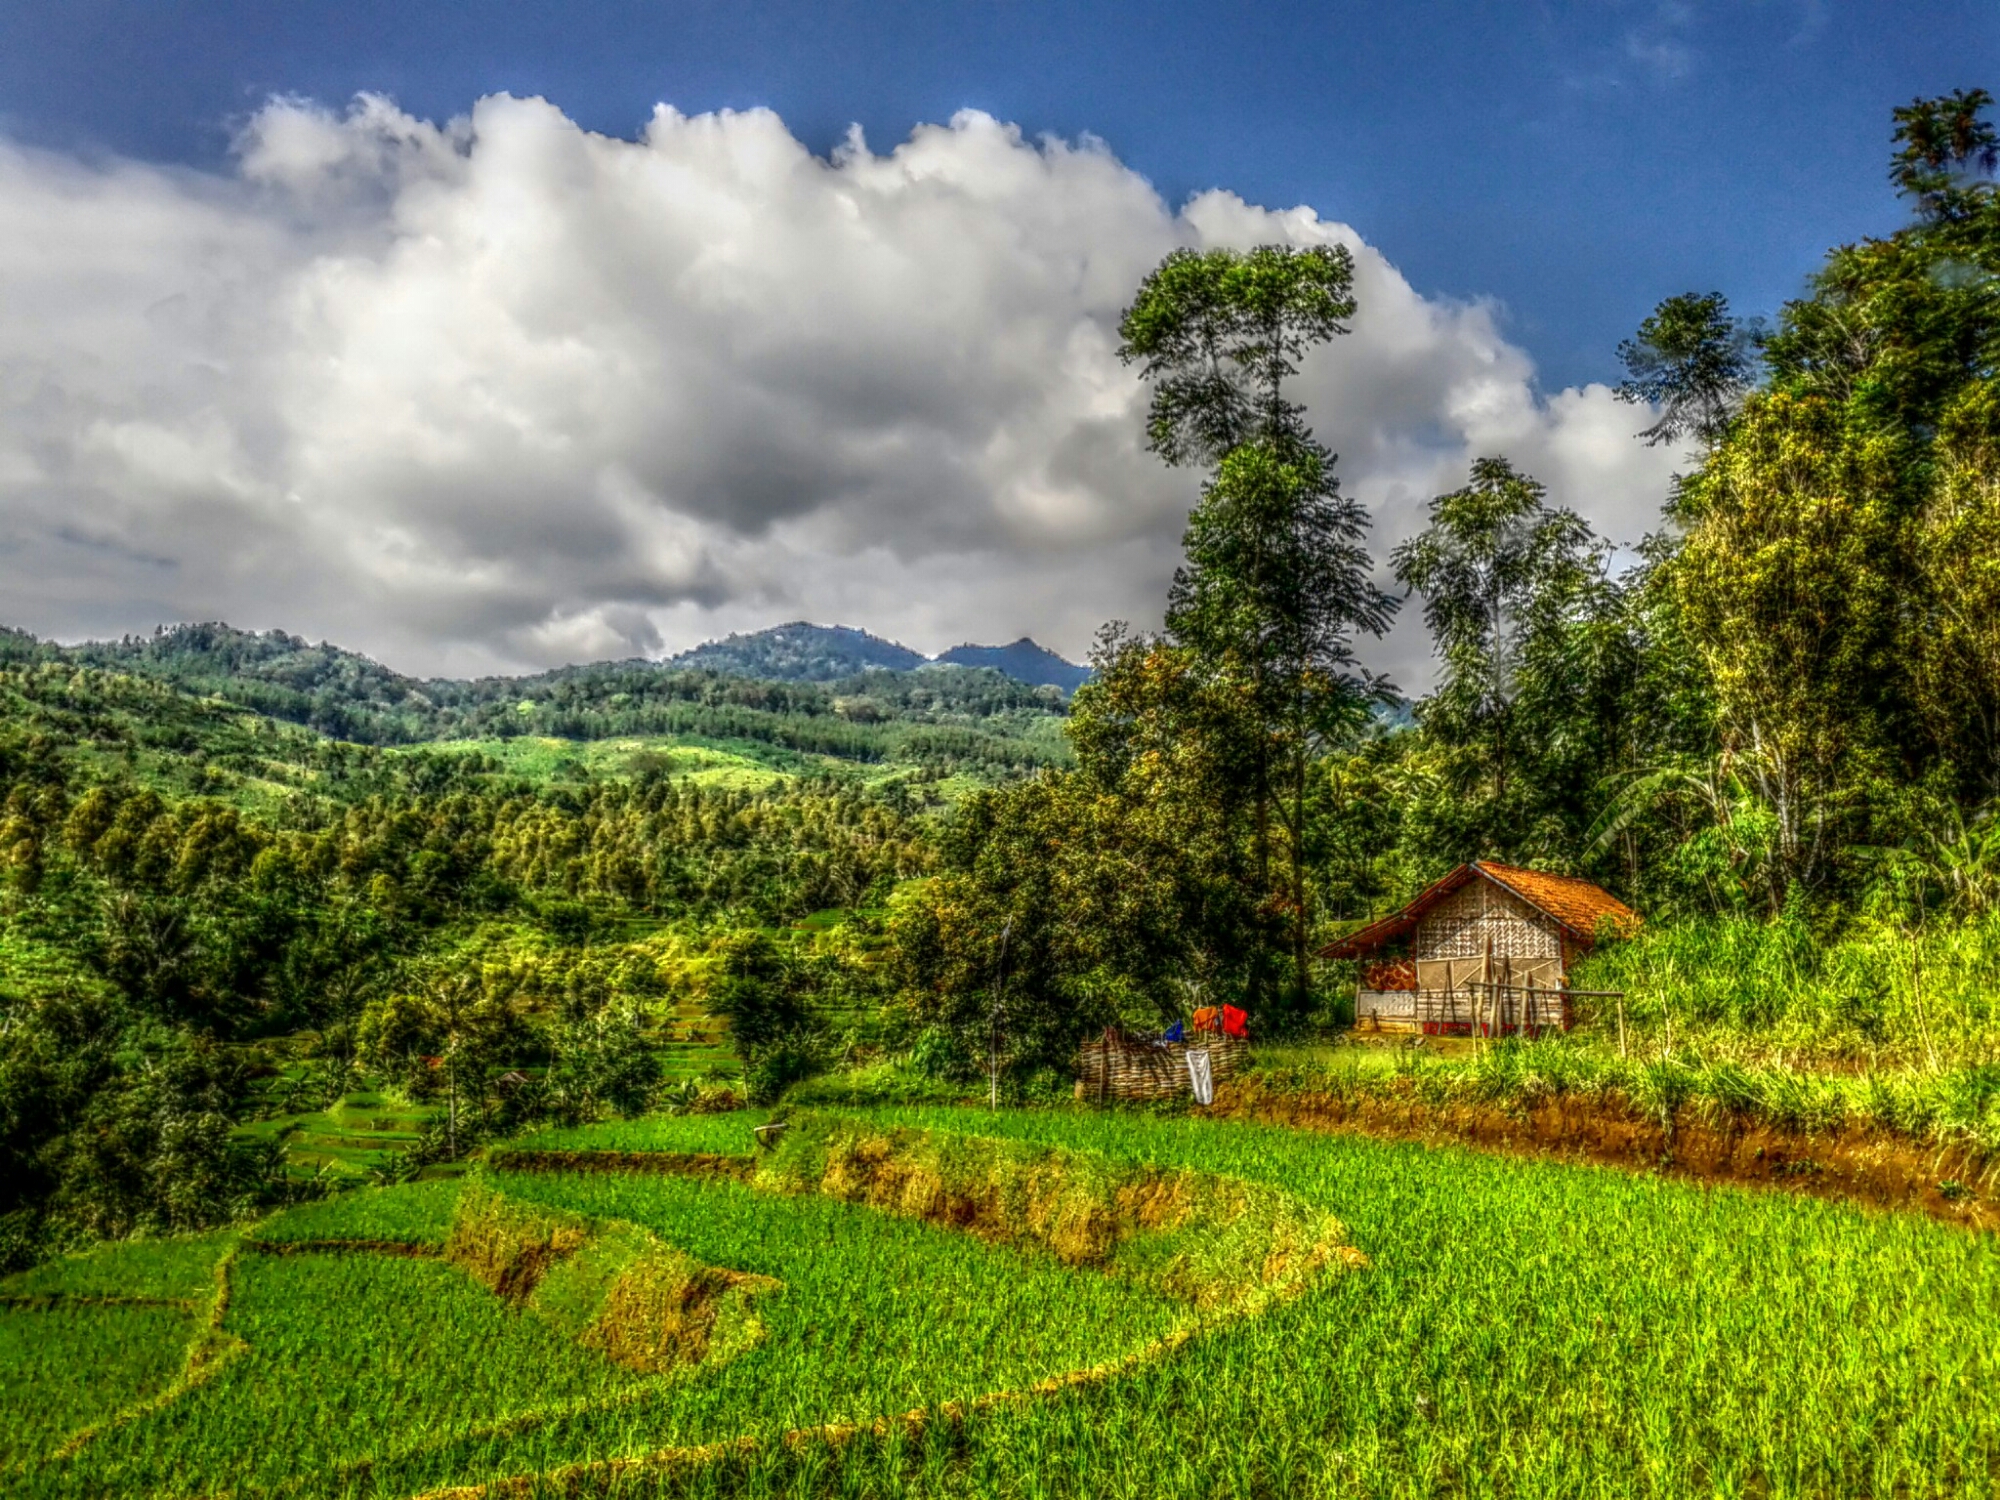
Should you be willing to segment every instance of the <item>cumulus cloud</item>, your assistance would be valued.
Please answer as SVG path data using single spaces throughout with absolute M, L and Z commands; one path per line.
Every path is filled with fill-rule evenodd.
M 770 111 L 684 116 L 662 105 L 635 141 L 589 134 L 544 101 L 494 96 L 442 127 L 367 95 L 341 113 L 298 99 L 273 100 L 250 120 L 223 175 L 78 160 L 0 144 L 10 234 L 0 238 L 0 618 L 64 637 L 201 617 L 330 637 L 414 671 L 485 671 L 677 649 L 718 633 L 802 616 L 861 625 L 925 649 L 1027 633 L 1076 655 L 1106 617 L 1155 622 L 1197 481 L 1142 452 L 1143 389 L 1115 357 L 1115 321 L 1140 277 L 1175 246 L 1342 243 L 1357 256 L 1355 331 L 1310 361 L 1300 391 L 1352 490 L 1377 513 L 1380 551 L 1421 525 L 1422 505 L 1483 453 L 1508 453 L 1615 538 L 1636 538 L 1656 512 L 1670 459 L 1630 437 L 1641 420 L 1599 386 L 1539 396 L 1529 358 L 1500 334 L 1490 306 L 1423 298 L 1348 226 L 1210 191 L 1174 210 L 1099 142 L 1036 141 L 972 111 L 877 154 L 855 133 L 827 158 L 811 154 Z M 1403 629 L 1382 664 L 1420 679 L 1422 642 Z

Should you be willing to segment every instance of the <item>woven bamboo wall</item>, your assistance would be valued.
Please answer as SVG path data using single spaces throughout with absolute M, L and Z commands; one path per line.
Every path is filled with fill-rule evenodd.
M 1138 1101 L 1191 1096 L 1192 1086 L 1185 1056 L 1190 1048 L 1206 1047 L 1210 1054 L 1212 1075 L 1217 1084 L 1241 1070 L 1248 1060 L 1249 1044 L 1245 1040 L 1223 1036 L 1197 1036 L 1192 1042 L 1155 1044 L 1134 1039 L 1114 1030 L 1084 1044 L 1077 1057 L 1078 1097 L 1103 1102 L 1113 1100 Z
M 1563 955 L 1559 926 L 1524 901 L 1486 880 L 1475 879 L 1443 900 L 1423 916 L 1418 928 L 1415 949 L 1418 960 L 1481 959 L 1490 951 L 1497 957 L 1510 956 L 1517 960 L 1551 958 L 1560 960 Z

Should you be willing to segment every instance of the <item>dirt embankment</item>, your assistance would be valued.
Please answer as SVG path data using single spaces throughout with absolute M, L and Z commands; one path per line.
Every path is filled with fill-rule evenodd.
M 708 1153 L 589 1150 L 533 1150 L 495 1149 L 488 1154 L 488 1163 L 494 1170 L 532 1173 L 611 1172 L 702 1177 L 730 1177 L 748 1181 L 758 1166 L 754 1157 Z
M 1671 1123 L 1641 1114 L 1616 1100 L 1568 1098 L 1513 1105 L 1434 1104 L 1396 1094 L 1339 1096 L 1263 1089 L 1254 1078 L 1218 1090 L 1212 1114 L 1298 1128 L 1431 1144 L 1460 1144 L 1500 1153 L 1603 1164 L 1695 1180 L 1780 1188 L 1877 1207 L 1920 1212 L 1970 1229 L 2000 1230 L 2000 1161 L 1967 1149 L 1857 1131 L 1807 1136 L 1751 1121 L 1717 1123 L 1684 1110 Z

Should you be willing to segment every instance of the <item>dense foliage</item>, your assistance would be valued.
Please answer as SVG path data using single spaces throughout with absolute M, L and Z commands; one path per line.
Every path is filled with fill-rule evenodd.
M 1109 632 L 1067 725 L 1077 767 L 968 804 L 904 930 L 921 1013 L 971 1035 L 1001 985 L 996 938 L 1006 922 L 1033 935 L 1037 970 L 1017 983 L 1022 1065 L 1038 1065 L 1105 1019 L 1181 1010 L 1170 984 L 1249 1005 L 1269 1036 L 1337 1002 L 1339 974 L 1314 974 L 1309 948 L 1466 860 L 1485 857 L 1595 878 L 1659 923 L 1784 919 L 1822 945 L 1861 925 L 1880 932 L 1983 918 L 2000 897 L 2000 204 L 1987 96 L 1976 89 L 1898 110 L 1892 178 L 1914 203 L 1911 223 L 1890 236 L 1841 247 L 1769 325 L 1736 320 L 1719 294 L 1669 297 L 1620 350 L 1631 377 L 1618 393 L 1653 412 L 1646 440 L 1687 444 L 1686 463 L 1635 566 L 1615 573 L 1616 548 L 1500 454 L 1483 456 L 1388 563 L 1423 611 L 1441 671 L 1406 730 L 1390 733 L 1353 643 L 1382 629 L 1392 603 L 1370 585 L 1363 517 L 1344 500 L 1283 383 L 1307 349 L 1336 338 L 1356 311 L 1344 251 L 1176 252 L 1146 279 L 1124 321 L 1125 351 L 1153 386 L 1149 442 L 1165 461 L 1208 469 L 1159 638 Z M 1828 1047 L 1866 1031 L 1841 1024 L 1818 1035 Z
M 476 749 L 388 753 L 327 739 L 156 683 L 58 659 L 0 667 L 0 1201 L 11 1257 L 28 1253 L 48 1235 L 190 1228 L 290 1191 L 276 1146 L 236 1131 L 268 1101 L 273 1046 L 306 1051 L 328 1097 L 358 1065 L 441 1108 L 442 1154 L 455 1154 L 485 1118 L 645 1108 L 658 1080 L 648 1016 L 680 990 L 706 995 L 701 954 L 737 930 L 786 924 L 824 909 L 874 907 L 929 860 L 905 783 L 872 790 L 861 768 L 731 785 L 669 774 L 657 754 L 623 778 L 525 779 Z M 679 923 L 681 963 L 623 936 L 635 921 L 641 932 Z M 531 1088 L 498 1094 L 493 1080 L 516 1064 L 535 1067 Z

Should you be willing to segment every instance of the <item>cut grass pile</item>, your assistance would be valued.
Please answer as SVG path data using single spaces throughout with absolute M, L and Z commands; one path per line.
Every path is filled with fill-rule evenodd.
M 1343 1229 L 1338 1219 L 1272 1189 L 1214 1176 L 962 1133 L 888 1129 L 851 1118 L 811 1114 L 792 1120 L 753 1180 L 760 1189 L 789 1193 L 813 1192 L 910 1218 L 953 1226 L 994 1242 L 1047 1250 L 1066 1265 L 1110 1271 L 1201 1308 L 1241 1304 L 1263 1290 L 1293 1290 L 1316 1271 L 1341 1258 Z
M 764 1334 L 752 1305 L 754 1298 L 781 1285 L 776 1280 L 703 1265 L 641 1226 L 622 1219 L 601 1220 L 504 1195 L 482 1178 L 468 1183 L 462 1191 L 442 1256 L 507 1301 L 528 1309 L 582 1345 L 599 1351 L 614 1362 L 649 1374 L 686 1369 L 732 1357 L 754 1345 Z
M 239 1257 L 225 1327 L 245 1348 L 175 1403 L 106 1431 L 69 1461 L 15 1468 L 3 1487 L 20 1495 L 408 1495 L 488 1476 L 542 1474 L 550 1494 L 1159 1496 L 1962 1496 L 1992 1492 L 2000 1466 L 2000 1241 L 1917 1218 L 1574 1166 L 1158 1115 L 910 1109 L 796 1119 L 791 1142 L 762 1162 L 770 1184 L 632 1173 L 491 1173 L 490 1187 L 555 1222 L 635 1224 L 699 1263 L 781 1279 L 756 1305 L 768 1335 L 737 1358 L 681 1379 L 622 1367 L 438 1259 L 309 1254 Z M 1118 1187 L 1209 1173 L 1342 1221 L 1371 1264 L 1100 1380 L 840 1444 L 775 1442 L 785 1430 L 929 1407 L 1115 1358 L 1181 1325 L 1189 1309 L 1134 1277 L 1067 1268 L 1054 1256 L 901 1216 L 921 1166 L 920 1216 L 981 1181 L 1031 1189 L 1035 1164 L 1078 1159 L 1116 1204 Z M 738 1113 L 544 1133 L 543 1148 L 745 1152 L 753 1117 Z M 745 1432 L 766 1441 L 695 1465 L 613 1466 L 606 1460 L 728 1440 Z M 994 1136 L 1014 1146 L 902 1136 L 918 1129 Z M 1132 1206 L 1170 1224 L 1176 1192 Z M 37 1382 L 88 1384 L 88 1371 L 50 1367 Z M 65 1388 L 45 1401 L 79 1413 L 88 1402 Z M 1242 1244 L 1220 1262 L 1254 1280 Z M 884 1198 L 885 1213 L 828 1194 Z

